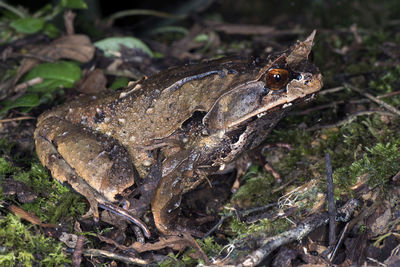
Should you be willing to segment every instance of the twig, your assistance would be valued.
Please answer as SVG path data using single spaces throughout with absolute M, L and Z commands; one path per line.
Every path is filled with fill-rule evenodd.
M 93 257 L 103 257 L 121 261 L 129 264 L 146 265 L 150 263 L 148 261 L 133 257 L 129 257 L 121 255 L 111 252 L 103 250 L 95 249 L 84 249 L 82 253 L 86 256 Z
M 371 101 L 367 99 L 357 99 L 359 100 L 344 101 L 346 100 L 336 101 L 326 104 L 317 106 L 312 108 L 297 112 L 296 111 L 288 113 L 290 114 L 288 115 L 297 116 L 301 116 L 310 114 L 315 112 L 316 111 L 330 108 L 334 108 L 340 105 L 347 103 L 355 104 L 370 103 Z
M 30 86 L 31 86 L 42 83 L 43 82 L 43 78 L 39 77 L 35 77 L 37 78 L 34 78 L 25 82 L 19 84 L 14 87 L 13 92 L 17 94 L 10 99 L 14 100 L 17 99 L 19 97 L 24 93 L 25 93 L 26 89 Z
M 350 223 L 347 223 L 342 231 L 342 232 L 336 245 L 333 251 L 329 256 L 328 254 L 328 259 L 332 262 L 334 259 L 338 250 L 342 243 L 344 239 L 344 237 L 347 231 L 349 224 Z
M 0 1 L 0 7 L 2 7 L 8 10 L 9 11 L 10 11 L 17 15 L 21 18 L 25 18 L 26 16 L 27 15 L 23 12 L 12 6 L 8 4 L 3 1 Z
M 250 209 L 242 211 L 239 211 L 239 214 L 242 218 L 242 216 L 246 216 L 254 212 L 257 212 L 264 211 L 272 207 L 277 206 L 277 203 L 270 203 L 272 204 L 268 204 L 260 207 L 257 207 Z
M 80 235 L 77 240 L 74 252 L 72 256 L 72 263 L 74 267 L 78 267 L 81 265 L 82 257 L 82 253 L 83 245 L 85 240 L 84 236 Z
M 350 115 L 345 119 L 340 121 L 333 124 L 327 125 L 317 125 L 306 129 L 306 131 L 310 131 L 328 128 L 338 127 L 346 124 L 350 123 L 356 119 L 357 117 L 367 115 L 378 114 L 386 116 L 394 116 L 396 115 L 391 112 L 388 112 L 376 110 L 372 110 L 368 111 L 363 111 L 354 113 Z
M 389 266 L 387 265 L 382 263 L 377 260 L 370 257 L 367 257 L 366 259 L 375 263 L 379 265 L 380 266 L 385 267 Z
M 389 97 L 393 96 L 398 95 L 400 94 L 400 91 L 396 91 L 382 95 L 377 96 L 378 99 Z
M 143 15 L 160 17 L 161 18 L 179 19 L 183 19 L 187 16 L 185 15 L 177 15 L 153 10 L 139 9 L 133 9 L 129 10 L 126 10 L 114 13 L 107 20 L 107 25 L 111 26 L 114 22 L 117 19 L 122 18 L 128 16 Z
M 399 116 L 400 116 L 400 110 L 399 110 L 383 101 L 375 97 L 368 93 L 364 92 L 358 88 L 355 87 L 349 84 L 345 84 L 345 86 L 362 95 L 370 99 L 379 105 L 383 107 L 393 113 Z
M 318 95 L 324 95 L 330 93 L 334 93 L 345 89 L 347 87 L 341 86 L 337 87 L 336 87 L 323 90 L 318 93 Z
M 259 264 L 264 259 L 273 251 L 277 248 L 281 246 L 289 243 L 296 240 L 301 240 L 311 232 L 320 226 L 328 222 L 328 213 L 320 213 L 322 214 L 317 214 L 308 218 L 297 227 L 273 237 L 265 239 L 260 242 L 260 248 L 254 251 L 248 256 L 244 259 L 245 260 L 236 266 L 255 266 Z
M 202 238 L 203 241 L 204 239 L 212 234 L 225 220 L 227 218 L 233 215 L 231 213 L 230 215 L 226 215 L 221 217 L 217 224 L 214 225 Z
M 28 116 L 24 116 L 22 117 L 12 118 L 2 119 L 1 118 L 0 123 L 10 122 L 24 120 L 37 119 L 34 117 Z
M 336 230 L 336 225 L 335 221 L 336 213 L 336 209 L 334 199 L 334 188 L 332 174 L 332 168 L 331 161 L 329 153 L 326 153 L 325 156 L 326 167 L 327 183 L 327 198 L 328 202 L 329 224 L 329 246 L 333 246 L 335 242 Z

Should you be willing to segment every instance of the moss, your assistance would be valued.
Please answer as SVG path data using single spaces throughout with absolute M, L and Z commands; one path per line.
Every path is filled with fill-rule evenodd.
M 13 266 L 17 265 L 24 266 L 59 266 L 70 262 L 63 253 L 61 243 L 57 242 L 51 238 L 47 238 L 41 235 L 31 233 L 28 227 L 21 223 L 20 219 L 12 214 L 8 214 L 5 218 L 0 220 L 0 245 L 6 249 L 5 253 L 0 253 L 0 266 Z
M 196 240 L 201 247 L 207 256 L 212 257 L 216 256 L 222 251 L 223 247 L 215 241 L 213 237 L 208 237 L 203 240 L 202 239 L 198 239 Z
M 261 234 L 271 236 L 284 232 L 292 227 L 290 221 L 284 218 L 278 219 L 274 221 L 270 221 L 269 219 L 262 219 L 254 223 L 249 224 L 244 222 L 239 221 L 237 218 L 233 218 L 229 223 L 229 227 L 231 231 L 237 235 L 237 238 L 242 238 L 247 236 L 251 234 Z
M 390 177 L 397 173 L 400 168 L 400 154 L 398 144 L 385 143 L 387 144 L 377 143 L 374 147 L 370 148 L 366 148 L 367 152 L 361 159 L 351 164 L 349 169 L 350 173 L 350 177 L 357 177 L 363 174 L 367 174 L 367 183 L 372 187 L 378 186 L 383 189 L 388 185 L 390 181 Z
M 202 261 L 193 258 L 191 255 L 194 251 L 195 250 L 191 249 L 186 251 L 186 252 L 182 254 L 178 253 L 176 254 L 170 253 L 167 255 L 167 259 L 166 259 L 160 263 L 159 262 L 159 266 L 164 267 L 173 267 L 177 266 L 178 267 L 195 266 L 202 262 Z
M 259 166 L 251 166 L 249 170 L 246 174 L 242 179 L 244 184 L 240 187 L 237 193 L 233 196 L 232 200 L 242 206 L 250 206 L 248 205 L 257 206 L 264 205 L 269 203 L 270 199 L 274 197 L 270 192 L 270 189 L 275 181 L 272 175 L 266 173 L 259 170 Z
M 58 223 L 61 217 L 65 218 L 74 217 L 84 214 L 86 208 L 86 204 L 83 198 L 77 194 L 73 193 L 66 187 L 62 185 L 50 177 L 47 170 L 36 159 L 32 161 L 30 169 L 24 171 L 24 168 L 14 167 L 3 158 L 0 158 L 0 169 L 6 172 L 8 171 L 13 173 L 13 179 L 23 182 L 30 187 L 38 194 L 38 198 L 31 203 L 28 203 L 21 205 L 24 210 L 32 212 L 36 215 L 43 221 L 49 223 Z

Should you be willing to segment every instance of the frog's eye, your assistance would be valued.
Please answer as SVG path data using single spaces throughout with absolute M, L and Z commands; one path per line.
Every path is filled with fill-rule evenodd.
M 286 86 L 289 80 L 289 74 L 288 70 L 284 69 L 277 68 L 275 69 L 270 69 L 267 74 L 266 77 L 266 82 L 268 87 L 272 90 L 279 90 Z

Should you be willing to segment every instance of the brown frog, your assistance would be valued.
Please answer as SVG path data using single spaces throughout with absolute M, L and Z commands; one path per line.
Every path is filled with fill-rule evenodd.
M 139 218 L 150 204 L 156 226 L 162 233 L 169 234 L 183 229 L 177 223 L 181 196 L 204 181 L 208 175 L 224 168 L 226 164 L 233 162 L 239 155 L 259 145 L 293 104 L 310 99 L 322 86 L 322 78 L 318 68 L 308 61 L 314 38 L 315 31 L 303 42 L 299 41 L 286 51 L 258 59 L 227 58 L 169 69 L 141 81 L 134 86 L 123 91 L 113 92 L 106 95 L 83 97 L 46 112 L 39 117 L 35 137 L 37 153 L 41 161 L 58 181 L 67 183 L 88 199 L 94 217 L 98 218 L 98 206 L 122 214 L 142 227 L 147 237 L 151 235 Z M 120 203 L 131 204 L 122 208 Z

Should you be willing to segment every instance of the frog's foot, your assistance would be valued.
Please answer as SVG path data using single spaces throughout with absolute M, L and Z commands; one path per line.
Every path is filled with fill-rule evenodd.
M 120 216 L 135 224 L 136 225 L 141 228 L 147 238 L 150 238 L 151 234 L 148 228 L 147 227 L 141 220 L 130 214 L 125 210 L 119 207 L 109 203 L 105 203 L 103 204 L 99 204 L 99 208 L 100 207 L 115 214 Z
M 89 209 L 82 217 L 83 218 L 92 218 L 96 221 L 94 222 L 98 222 L 100 217 L 99 215 L 98 206 L 98 202 L 96 201 L 90 201 L 88 200 L 90 208 Z

